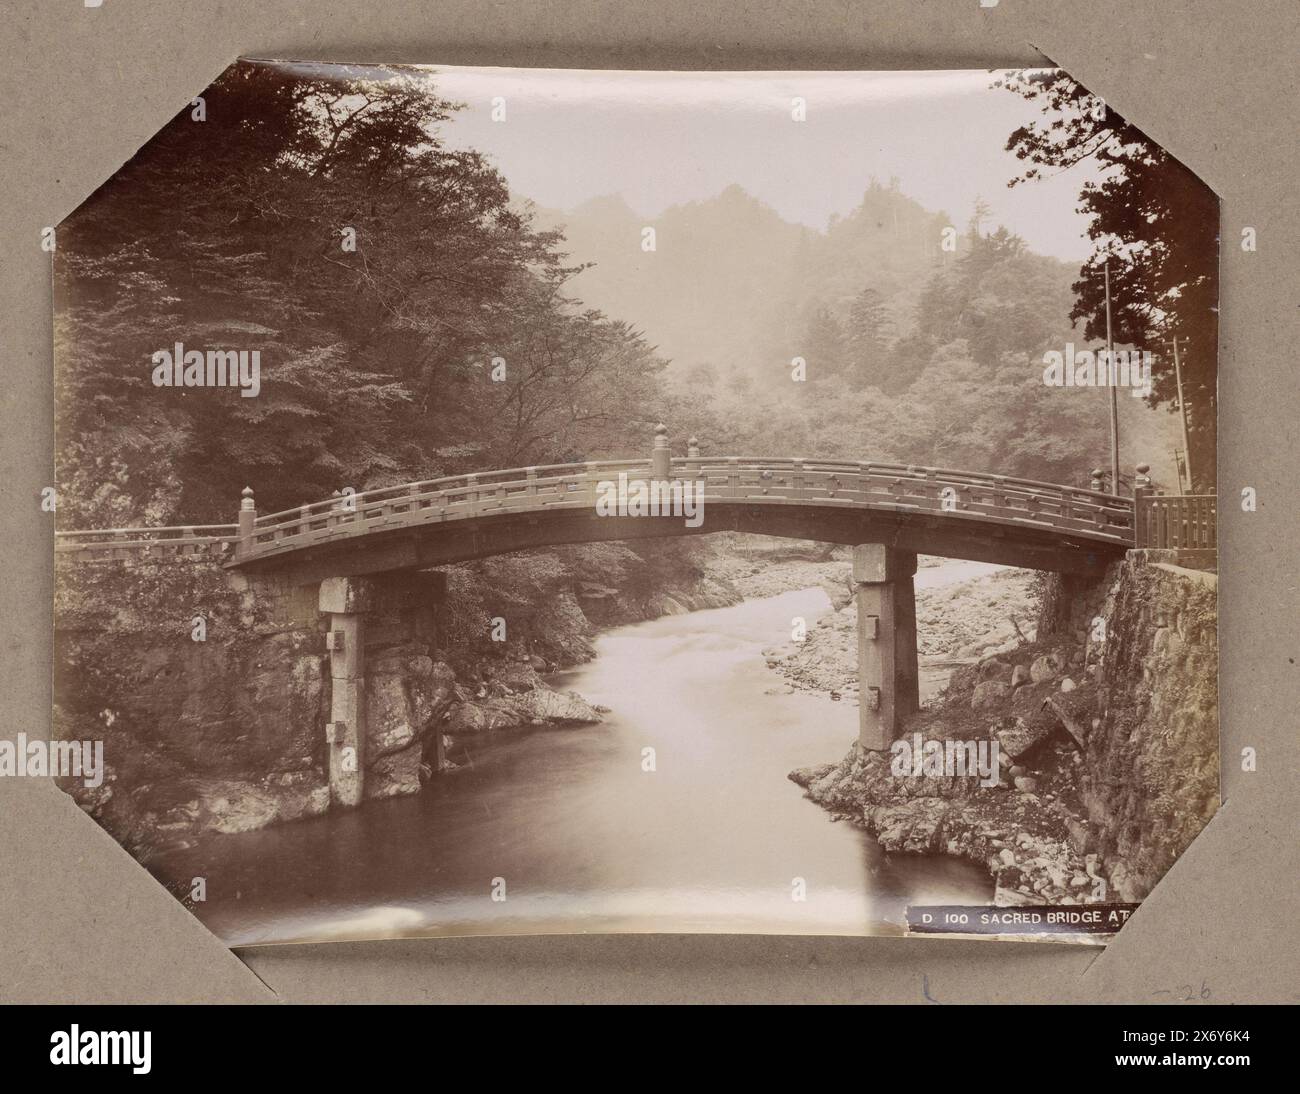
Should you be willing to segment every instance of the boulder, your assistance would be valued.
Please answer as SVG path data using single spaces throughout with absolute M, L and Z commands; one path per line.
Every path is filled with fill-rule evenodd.
M 365 800 L 387 798 L 417 793 L 420 789 L 420 765 L 422 761 L 422 750 L 417 744 L 400 751 L 380 756 L 372 760 L 367 757 L 364 793 Z
M 402 750 L 411 746 L 418 733 L 404 679 L 400 675 L 374 675 L 368 679 L 365 691 L 366 719 L 366 759 Z
M 1011 693 L 1011 685 L 1003 680 L 991 679 L 979 683 L 974 689 L 971 702 L 972 709 L 978 710 L 999 706 Z
M 205 828 L 224 834 L 247 832 L 263 827 L 275 820 L 279 812 L 277 796 L 269 790 L 236 780 L 212 780 L 201 783 L 197 800 L 206 820 Z
M 1060 695 L 1047 696 L 1043 704 L 1043 710 L 1057 719 L 1080 750 L 1085 748 L 1088 737 L 1087 707 L 1074 698 L 1066 699 Z M 1099 720 L 1095 718 L 1091 720 L 1093 729 L 1098 728 Z
M 446 715 L 443 724 L 444 731 L 452 736 L 471 735 L 508 727 L 515 724 L 517 720 L 506 712 L 489 706 L 470 702 L 454 704 Z
M 825 763 L 812 767 L 799 768 L 791 772 L 787 776 L 789 780 L 806 789 L 814 782 L 824 777 L 836 768 L 837 764 Z
M 1015 689 L 1030 683 L 1031 679 L 1029 668 L 1027 666 L 1018 664 L 1014 667 L 1011 678 L 1011 687 Z
M 1091 830 L 1085 823 L 1070 816 L 1066 821 L 1069 845 L 1076 853 L 1082 855 L 1094 851 L 1096 842 Z
M 977 675 L 980 682 L 992 680 L 1010 681 L 1013 676 L 1013 666 L 994 657 L 979 662 Z
M 902 805 L 884 805 L 865 809 L 863 819 L 876 834 L 878 842 L 887 850 L 911 853 L 929 853 L 938 849 L 943 822 L 949 808 L 948 803 L 939 799 L 926 797 L 917 799 Z
M 1053 679 L 1064 669 L 1064 661 L 1057 652 L 1050 652 L 1035 659 L 1030 667 L 1030 677 L 1033 683 L 1039 683 Z
M 999 744 L 999 750 L 1017 762 L 1055 734 L 1056 726 L 1052 719 L 1045 717 L 1039 717 L 1027 719 L 1016 716 L 1002 719 L 993 729 L 993 734 Z
M 1042 904 L 1042 900 L 1036 894 L 1021 892 L 1023 891 L 996 885 L 993 902 L 996 907 L 1012 907 Z
M 1116 899 L 1127 902 L 1140 902 L 1148 893 L 1148 888 L 1140 883 L 1123 862 L 1115 862 L 1109 865 L 1109 877 L 1110 899 Z
M 490 667 L 488 674 L 493 682 L 507 687 L 512 691 L 521 691 L 530 690 L 541 685 L 537 669 L 531 661 L 511 661 L 502 662 Z M 545 669 L 545 663 L 539 656 L 536 660 L 542 663 L 542 668 Z
M 561 693 L 542 686 L 518 698 L 515 705 L 527 717 L 553 723 L 576 723 L 591 724 L 602 722 L 601 715 L 576 692 Z

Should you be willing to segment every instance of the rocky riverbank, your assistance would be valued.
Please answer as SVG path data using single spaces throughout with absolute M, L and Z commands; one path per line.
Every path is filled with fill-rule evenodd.
M 105 778 L 98 788 L 67 779 L 64 789 L 139 859 L 191 845 L 205 833 L 237 833 L 320 814 L 331 808 L 324 727 L 329 718 L 330 683 L 324 619 L 317 610 L 315 590 L 244 578 L 200 558 L 156 558 L 61 570 L 56 605 L 56 699 L 52 733 L 63 740 L 104 740 Z M 434 772 L 453 773 L 484 734 L 599 722 L 603 712 L 578 695 L 549 688 L 543 674 L 591 659 L 593 636 L 604 627 L 739 602 L 741 594 L 701 563 L 710 554 L 704 544 L 672 541 L 645 545 L 597 544 L 494 558 L 436 573 L 388 575 L 374 581 L 374 605 L 365 616 L 365 799 L 415 794 Z
M 1044 666 L 1058 662 L 1063 654 L 1027 644 L 1012 655 L 987 658 L 955 678 L 938 703 L 922 712 L 908 727 L 904 740 L 923 742 L 921 751 L 938 755 L 931 766 L 910 761 L 899 769 L 893 753 L 860 751 L 855 742 L 841 761 L 793 771 L 789 777 L 836 817 L 864 827 L 890 852 L 958 855 L 986 866 L 995 880 L 995 905 L 1044 903 L 1068 905 L 1106 900 L 1110 892 L 1080 794 L 1081 752 L 1067 728 L 1067 720 L 1044 703 L 1055 700 L 1067 678 L 1046 674 Z M 982 786 L 973 764 L 967 774 L 948 774 L 942 764 L 945 750 L 969 743 L 997 741 L 999 758 L 993 786 Z M 1024 679 L 1013 692 L 984 687 L 988 682 L 1008 687 L 1013 676 Z M 1040 665 L 1041 679 L 1033 684 L 1024 673 L 1029 664 Z
M 917 589 L 918 652 L 923 661 L 923 676 L 942 682 L 951 669 L 995 652 L 1006 652 L 1034 639 L 1037 627 L 1033 600 L 1036 577 L 1025 570 L 1003 569 L 965 580 Z M 803 585 L 820 584 L 831 598 L 832 610 L 809 624 L 806 639 L 764 650 L 769 663 L 795 688 L 856 695 L 858 684 L 856 644 L 856 610 L 849 587 L 850 564 L 846 558 L 806 569 Z M 937 568 L 943 560 L 921 558 L 920 573 Z
M 1080 757 L 1072 741 L 1043 710 L 1045 700 L 1077 684 L 1062 673 L 1070 663 L 1081 670 L 1086 653 L 1071 640 L 1038 643 L 1033 574 L 1007 568 L 958 582 L 917 590 L 918 643 L 924 677 L 927 667 L 940 676 L 955 668 L 941 695 L 907 729 L 925 742 L 997 740 L 1002 763 L 996 785 L 982 788 L 978 779 L 963 775 L 894 774 L 891 753 L 861 753 L 855 743 L 842 761 L 792 772 L 791 779 L 806 789 L 808 797 L 836 815 L 868 829 L 887 851 L 959 855 L 988 866 L 996 881 L 995 903 L 1005 905 L 1036 903 L 1076 904 L 1098 899 L 1106 890 L 1096 856 L 1079 824 L 1082 806 L 1075 791 Z M 831 584 L 846 593 L 833 599 L 834 608 L 811 629 L 805 642 L 769 651 L 769 665 L 799 688 L 857 695 L 856 610 L 847 595 L 846 578 Z
M 868 829 L 891 852 L 956 854 L 986 865 L 995 880 L 995 904 L 1068 904 L 1142 900 L 1217 808 L 1216 578 L 1133 552 L 1097 583 L 1054 580 L 1041 606 L 1034 640 L 1002 643 L 980 660 L 956 670 L 941 696 L 911 719 L 903 738 L 925 742 L 923 751 L 957 750 L 962 742 L 997 741 L 1001 761 L 995 786 L 939 767 L 896 770 L 891 753 L 864 753 L 854 744 L 842 760 L 790 773 L 811 799 L 841 818 Z M 807 685 L 825 687 L 853 662 L 853 633 L 831 619 L 795 654 L 776 654 L 771 665 Z M 1028 613 L 1030 603 L 1013 604 L 1000 574 L 951 591 L 952 597 L 1014 616 Z

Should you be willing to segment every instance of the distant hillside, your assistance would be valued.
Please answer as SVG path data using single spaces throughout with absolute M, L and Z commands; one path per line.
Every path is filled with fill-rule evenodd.
M 634 325 L 672 364 L 665 375 L 678 403 L 674 425 L 709 438 L 714 450 L 877 458 L 983 468 L 1086 485 L 1088 469 L 1107 464 L 1106 393 L 1044 388 L 1042 352 L 1087 343 L 1069 319 L 1077 266 L 1029 252 L 1019 238 L 976 217 L 958 229 L 946 213 L 928 211 L 897 188 L 872 180 L 857 207 L 819 232 L 786 221 L 736 184 L 708 200 L 672 207 L 655 218 L 642 218 L 618 196 L 597 198 L 568 213 L 537 209 L 538 227 L 564 229 L 569 262 L 594 264 L 566 287 L 585 304 Z M 1145 460 L 1169 483 L 1176 419 L 1125 394 L 1120 398 L 1124 472 Z M 806 361 L 807 383 L 791 382 L 791 360 Z M 655 228 L 655 251 L 642 250 L 642 230 Z
M 569 284 L 586 304 L 633 323 L 678 366 L 703 364 L 745 367 L 763 352 L 763 318 L 785 308 L 799 254 L 815 233 L 790 223 L 735 185 L 710 200 L 672 207 L 656 218 L 641 218 L 618 197 L 597 198 L 568 213 L 538 210 L 540 227 L 563 226 L 572 260 L 597 264 Z M 656 229 L 655 252 L 642 250 L 642 228 Z
M 823 233 L 789 222 L 736 184 L 711 199 L 668 208 L 657 217 L 642 218 L 618 195 L 595 198 L 570 211 L 536 208 L 538 227 L 563 229 L 572 261 L 596 264 L 569 284 L 586 304 L 633 323 L 681 370 L 705 364 L 755 375 L 784 372 L 794 354 L 808 355 L 803 341 L 810 318 L 821 306 L 847 318 L 853 299 L 867 287 L 879 295 L 891 331 L 901 334 L 912 324 L 914 307 L 930 277 L 966 249 L 965 237 L 957 235 L 957 252 L 941 250 L 942 231 L 952 223 L 946 214 L 928 211 L 892 185 L 885 186 L 873 179 L 858 207 L 844 217 L 833 217 Z M 655 252 L 642 250 L 642 229 L 655 228 Z M 1068 289 L 1070 270 L 1061 264 L 1062 284 Z

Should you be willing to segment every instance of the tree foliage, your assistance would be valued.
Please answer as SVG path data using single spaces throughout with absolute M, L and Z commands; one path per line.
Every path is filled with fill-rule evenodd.
M 1073 286 L 1076 296 L 1071 318 L 1084 321 L 1086 338 L 1105 337 L 1104 267 L 1109 257 L 1114 342 L 1151 351 L 1155 363 L 1153 402 L 1176 408 L 1178 397 L 1171 343 L 1178 337 L 1196 490 L 1214 490 L 1217 399 L 1218 200 L 1210 189 L 1181 163 L 1061 70 L 1018 72 L 995 83 L 1041 106 L 1044 117 L 1012 132 L 1005 146 L 1027 164 L 1023 173 L 1008 184 L 1014 186 L 1091 159 L 1103 168 L 1101 182 L 1087 181 L 1079 194 L 1080 209 L 1090 217 L 1089 235 L 1096 245 Z
M 578 305 L 563 290 L 579 267 L 567 265 L 560 233 L 537 230 L 498 172 L 478 152 L 450 149 L 442 137 L 458 106 L 438 96 L 429 74 L 399 68 L 297 67 L 241 61 L 204 92 L 204 121 L 185 109 L 61 226 L 56 261 L 56 355 L 61 513 L 79 526 L 233 519 L 241 487 L 253 483 L 262 511 L 316 500 L 347 484 L 356 489 L 408 479 L 621 448 L 636 423 L 655 411 L 654 381 L 663 364 L 635 330 Z M 150 355 L 179 342 L 189 349 L 257 349 L 262 365 L 261 393 L 250 399 L 229 388 L 155 388 Z

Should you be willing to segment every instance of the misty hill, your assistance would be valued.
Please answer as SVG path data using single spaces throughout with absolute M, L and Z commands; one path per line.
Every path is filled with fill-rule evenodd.
M 672 207 L 653 219 L 640 217 L 619 197 L 597 198 L 566 214 L 539 209 L 538 222 L 541 227 L 564 226 L 570 257 L 576 262 L 594 262 L 596 267 L 579 275 L 568 286 L 587 304 L 634 323 L 663 354 L 680 366 L 703 364 L 745 367 L 762 351 L 762 318 L 785 308 L 792 276 L 800 252 L 814 235 L 809 229 L 789 223 L 738 186 L 731 186 L 713 199 Z M 648 227 L 655 229 L 655 251 L 642 250 L 642 230 Z
M 538 209 L 539 227 L 563 227 L 571 262 L 595 262 L 566 287 L 585 304 L 633 325 L 672 363 L 665 377 L 678 400 L 673 425 L 708 438 L 713 451 L 862 457 L 984 469 L 1086 485 L 1088 469 L 1108 463 L 1107 394 L 1051 388 L 1042 385 L 1042 353 L 1070 341 L 1087 344 L 1069 317 L 1078 267 L 1028 250 L 1017 236 L 986 223 L 981 209 L 958 231 L 946 213 L 929 211 L 896 188 L 872 180 L 857 207 L 819 232 L 787 221 L 735 184 L 713 198 L 670 208 L 657 217 L 644 219 L 617 196 L 597 198 L 566 214 Z M 1119 400 L 1124 471 L 1145 460 L 1168 483 L 1176 420 L 1125 393 Z M 790 382 L 793 358 L 806 362 L 806 382 Z M 642 250 L 642 229 L 655 229 L 655 251 Z
M 873 182 L 858 207 L 846 216 L 833 218 L 824 233 L 791 223 L 736 184 L 707 200 L 671 207 L 655 218 L 641 217 L 619 196 L 598 197 L 567 213 L 538 208 L 539 227 L 563 227 L 571 260 L 596 264 L 569 284 L 584 303 L 633 323 L 680 369 L 705 364 L 754 373 L 785 369 L 803 337 L 808 318 L 822 305 L 847 315 L 853 298 L 867 286 L 879 293 L 893 328 L 904 328 L 929 276 L 956 255 L 940 251 L 941 230 L 950 223 L 945 214 L 929 212 L 893 187 Z M 642 229 L 655 229 L 655 251 L 642 250 Z

